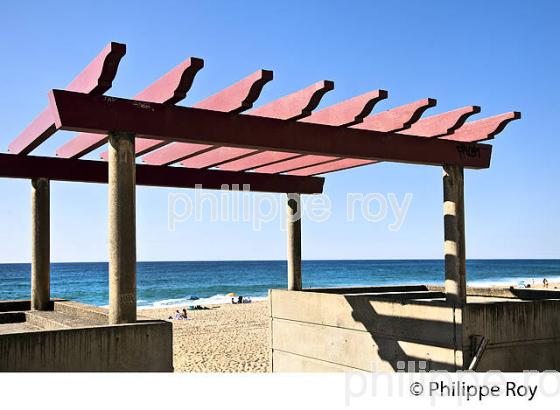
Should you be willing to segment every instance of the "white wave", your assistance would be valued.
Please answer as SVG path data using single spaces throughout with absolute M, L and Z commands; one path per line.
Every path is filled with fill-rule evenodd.
M 188 297 L 172 299 L 166 299 L 144 304 L 138 306 L 138 309 L 155 308 L 163 308 L 180 307 L 201 305 L 230 304 L 233 298 L 224 294 L 218 294 L 205 298 L 200 298 L 196 300 L 192 300 Z M 252 301 L 254 302 L 267 300 L 267 296 L 249 296 Z
M 543 281 L 544 277 L 540 277 L 511 277 L 496 279 L 484 279 L 473 281 L 468 281 L 468 286 L 473 287 L 480 287 L 493 286 L 508 287 L 512 286 L 516 287 L 522 283 L 531 285 L 532 286 L 536 286 L 543 285 Z M 560 276 L 550 276 L 545 278 L 551 283 L 556 283 L 560 282 Z

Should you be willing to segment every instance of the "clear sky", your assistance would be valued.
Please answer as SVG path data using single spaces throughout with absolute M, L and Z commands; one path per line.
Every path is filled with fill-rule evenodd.
M 560 135 L 556 121 L 560 111 L 560 52 L 560 6 L 558 2 L 494 1 L 283 1 L 275 2 L 251 1 L 170 1 L 154 2 L 120 1 L 0 2 L 0 33 L 2 53 L 0 68 L 0 148 L 5 153 L 9 142 L 45 107 L 49 88 L 64 88 L 109 41 L 125 42 L 128 48 L 110 95 L 130 97 L 190 55 L 204 58 L 206 62 L 184 104 L 192 104 L 260 68 L 273 69 L 275 79 L 265 87 L 259 105 L 323 79 L 335 80 L 335 90 L 326 95 L 321 107 L 379 87 L 390 91 L 390 98 L 376 106 L 377 111 L 426 97 L 438 98 L 438 106 L 428 113 L 436 113 L 471 104 L 483 106 L 478 118 L 512 110 L 522 111 L 523 120 L 512 123 L 495 141 L 491 169 L 466 172 L 467 257 L 472 258 L 560 258 L 559 176 Z M 332 215 L 326 223 L 303 221 L 303 257 L 307 259 L 349 259 L 442 258 L 443 234 L 441 168 L 435 167 L 381 164 L 327 175 L 325 191 L 332 200 Z M 278 220 L 263 224 L 261 231 L 254 231 L 251 222 L 186 221 L 168 230 L 168 194 L 188 191 L 138 187 L 137 196 L 138 260 L 284 259 L 285 237 Z M 104 185 L 52 183 L 52 261 L 107 261 L 107 189 Z M 30 260 L 30 181 L 4 179 L 0 181 L 0 262 L 25 262 Z M 374 223 L 358 218 L 353 223 L 346 220 L 346 194 L 350 193 L 395 193 L 400 203 L 407 192 L 414 195 L 405 220 L 399 231 L 387 229 L 392 219 Z M 72 135 L 60 132 L 35 152 L 49 156 Z

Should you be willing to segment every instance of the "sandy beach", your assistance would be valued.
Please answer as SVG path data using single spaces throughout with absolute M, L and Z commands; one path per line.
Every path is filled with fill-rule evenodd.
M 188 311 L 188 316 L 193 320 L 170 320 L 173 324 L 174 354 L 174 368 L 176 372 L 269 372 L 269 305 L 267 301 L 260 301 L 249 304 L 237 305 L 228 304 L 210 305 L 207 310 Z M 148 308 L 139 310 L 139 314 L 146 317 L 165 320 L 174 315 L 177 308 Z M 542 282 L 535 280 L 532 288 L 543 288 Z M 560 283 L 550 282 L 549 289 L 559 288 Z
M 209 310 L 188 311 L 188 316 L 193 320 L 172 320 L 173 326 L 174 352 L 174 368 L 176 372 L 267 372 L 269 364 L 269 321 L 268 302 L 255 302 L 241 305 L 224 304 L 209 306 Z M 166 320 L 175 313 L 176 308 L 166 308 L 164 309 L 143 309 L 138 312 L 142 316 Z

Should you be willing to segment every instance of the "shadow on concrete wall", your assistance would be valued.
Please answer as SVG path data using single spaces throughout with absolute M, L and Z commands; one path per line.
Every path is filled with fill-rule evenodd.
M 430 305 L 430 301 L 419 301 L 418 298 L 440 298 L 444 295 L 439 292 L 429 292 L 426 287 L 423 295 L 418 292 L 371 296 L 363 295 L 345 295 L 345 299 L 352 309 L 352 318 L 363 325 L 370 335 L 373 342 L 377 348 L 379 358 L 391 366 L 393 371 L 402 371 L 411 372 L 437 370 L 457 371 L 461 366 L 456 361 L 456 350 L 460 348 L 461 344 L 455 323 L 449 322 L 387 315 L 378 313 L 369 301 L 389 301 L 403 305 L 413 303 L 408 299 L 415 298 L 414 304 Z M 437 351 L 441 347 L 453 350 L 453 362 L 445 361 Z M 406 352 L 402 346 L 403 342 L 410 342 Z M 444 302 L 438 301 L 438 306 L 445 306 Z

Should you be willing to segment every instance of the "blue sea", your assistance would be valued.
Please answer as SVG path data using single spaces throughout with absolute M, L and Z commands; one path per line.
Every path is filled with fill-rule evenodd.
M 286 288 L 286 261 L 227 261 L 209 262 L 139 262 L 137 270 L 138 302 L 139 307 L 159 307 L 195 304 L 226 303 L 231 299 L 224 295 L 232 292 L 257 300 L 266 298 L 268 288 Z M 444 268 L 442 260 L 315 260 L 302 262 L 303 287 L 329 287 L 396 284 L 443 284 Z M 108 263 L 54 263 L 51 267 L 51 296 L 101 306 L 108 305 Z M 527 283 L 542 283 L 543 278 L 560 281 L 560 260 L 469 260 L 467 264 L 469 286 L 481 286 L 495 284 L 516 285 L 523 281 Z M 29 298 L 30 286 L 30 264 L 0 264 L 0 300 Z M 195 302 L 189 300 L 192 295 L 201 298 Z

